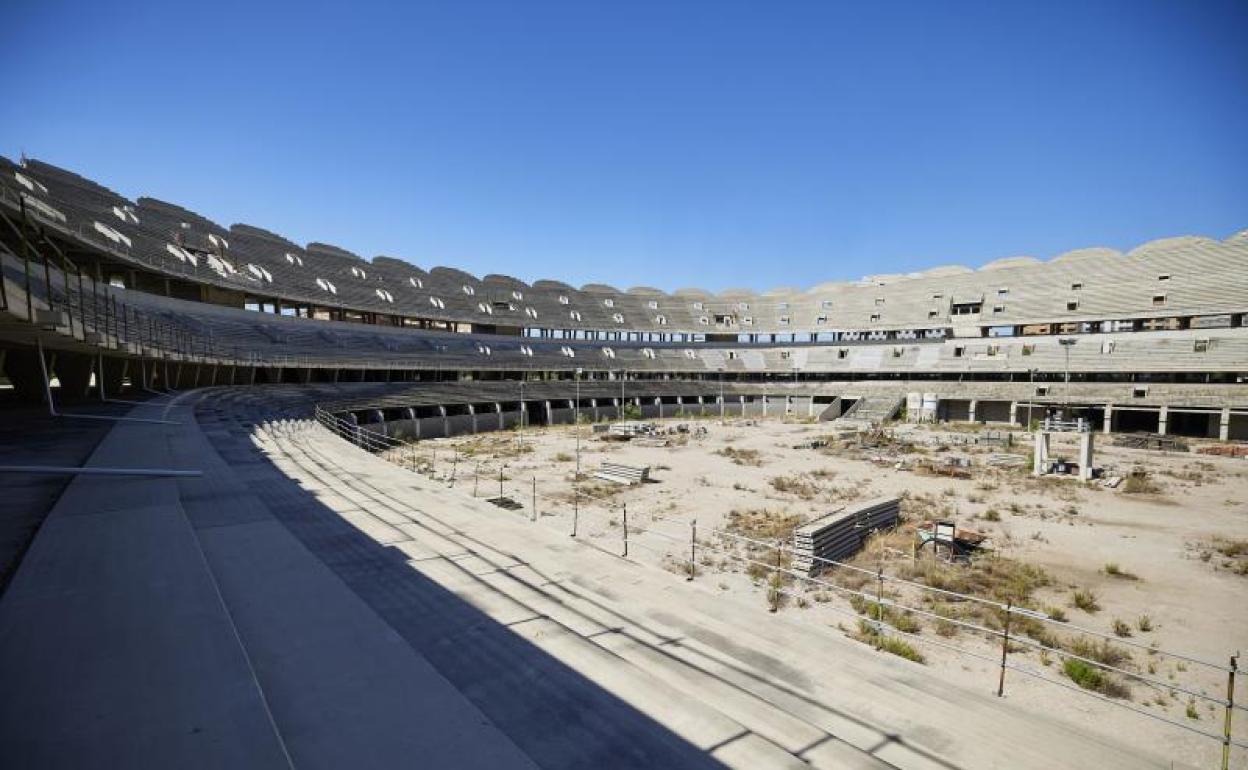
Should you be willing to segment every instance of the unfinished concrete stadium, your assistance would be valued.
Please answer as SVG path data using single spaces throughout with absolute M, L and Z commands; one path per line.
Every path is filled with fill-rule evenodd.
M 0 395 L 0 754 L 11 767 L 689 767 L 1038 768 L 1245 767 L 1248 746 L 1238 654 L 1248 635 L 1248 234 L 1156 240 L 1126 252 L 1090 247 L 1045 260 L 1023 257 L 794 289 L 674 292 L 486 276 L 291 241 L 254 225 L 221 226 L 170 202 L 128 198 L 47 162 L 0 160 Z

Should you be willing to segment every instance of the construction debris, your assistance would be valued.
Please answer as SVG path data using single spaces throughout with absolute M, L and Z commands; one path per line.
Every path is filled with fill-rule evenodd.
M 1235 445 L 1233 444 L 1221 444 L 1201 447 L 1196 450 L 1196 453 L 1201 454 L 1232 457 L 1248 458 L 1248 444 Z
M 852 556 L 860 550 L 868 537 L 874 532 L 896 526 L 900 513 L 900 497 L 882 497 L 849 507 L 842 507 L 794 530 L 794 542 L 793 569 L 808 574 L 815 574 L 825 565 L 821 560 L 843 560 Z
M 619 484 L 630 485 L 642 484 L 649 480 L 649 466 L 631 466 L 614 463 L 603 463 L 594 474 L 595 478 Z
M 1127 434 L 1115 436 L 1114 446 L 1158 451 L 1185 452 L 1190 451 L 1187 443 L 1181 439 L 1173 436 L 1157 434 Z
M 988 456 L 986 461 L 988 465 L 996 467 L 1021 467 L 1027 464 L 1028 458 L 1023 455 L 1013 454 L 995 453 Z

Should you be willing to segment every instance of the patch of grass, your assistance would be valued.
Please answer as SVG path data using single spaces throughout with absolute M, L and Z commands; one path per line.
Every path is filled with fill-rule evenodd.
M 570 462 L 575 459 L 574 455 L 566 452 L 560 452 L 553 456 L 554 461 L 559 462 Z
M 1188 718 L 1194 720 L 1199 720 L 1199 715 L 1194 698 L 1190 698 L 1186 706 L 1185 713 Z
M 811 500 L 819 493 L 819 487 L 797 475 L 771 477 L 769 482 L 773 489 L 781 493 L 792 494 L 804 500 Z
M 1232 558 L 1240 556 L 1248 556 L 1248 539 L 1231 539 L 1215 538 L 1214 543 L 1214 548 L 1224 556 Z
M 986 520 L 992 522 L 999 522 L 1001 519 L 1000 513 L 994 508 L 989 508 L 984 512 L 983 517 Z
M 1080 636 L 1067 645 L 1067 649 L 1074 654 L 1106 665 L 1118 667 L 1131 660 L 1130 653 L 1125 649 L 1105 639 L 1090 640 L 1086 637 Z
M 1116 562 L 1107 562 L 1104 566 L 1104 571 L 1107 575 L 1121 579 L 1132 580 L 1139 580 L 1138 576 L 1121 568 Z
M 777 612 L 783 604 L 786 597 L 783 591 L 783 580 L 780 574 L 772 573 L 768 580 L 767 599 L 769 611 L 773 613 Z
M 1079 686 L 1115 698 L 1130 698 L 1130 689 L 1106 672 L 1092 665 L 1077 659 L 1069 658 L 1063 661 L 1063 673 Z
M 1098 599 L 1095 593 L 1090 590 L 1082 589 L 1078 589 L 1072 595 L 1071 600 L 1072 606 L 1091 614 L 1101 610 Z
M 1067 622 L 1067 616 L 1063 608 L 1056 606 L 1046 606 L 1044 611 L 1051 619 L 1060 622 Z
M 738 449 L 734 447 L 728 446 L 715 451 L 717 455 L 727 458 L 737 465 L 757 467 L 763 464 L 761 454 L 758 450 L 748 449 Z
M 1116 636 L 1125 638 L 1132 636 L 1132 628 L 1128 623 L 1120 619 L 1116 618 L 1112 621 L 1112 630 Z
M 1153 623 L 1149 615 L 1145 614 L 1140 616 L 1137 621 L 1137 628 L 1142 632 L 1149 632 L 1153 630 Z
M 859 641 L 876 646 L 882 650 L 920 664 L 925 663 L 925 657 L 912 645 L 903 639 L 883 634 L 871 623 L 865 619 L 858 622 L 858 632 L 850 635 Z
M 917 618 L 911 613 L 888 606 L 881 607 L 877 602 L 869 600 L 859 595 L 852 595 L 850 601 L 851 606 L 860 614 L 866 615 L 875 620 L 882 620 L 889 625 L 905 633 L 918 633 L 922 627 Z
M 795 528 L 801 524 L 802 519 L 800 515 L 760 508 L 761 509 L 734 509 L 729 512 L 726 527 L 728 532 L 754 539 L 790 539 Z
M 1126 478 L 1121 487 L 1122 492 L 1128 494 L 1158 494 L 1162 491 L 1162 487 L 1151 480 L 1145 472 L 1134 472 Z

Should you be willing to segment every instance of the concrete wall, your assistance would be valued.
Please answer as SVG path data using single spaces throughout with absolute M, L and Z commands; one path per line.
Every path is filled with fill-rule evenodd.
M 966 399 L 942 399 L 939 403 L 937 414 L 938 419 L 959 422 L 969 421 L 970 417 L 970 400 Z

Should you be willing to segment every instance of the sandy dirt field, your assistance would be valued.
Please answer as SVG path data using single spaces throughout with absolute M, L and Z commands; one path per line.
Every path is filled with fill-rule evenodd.
M 959 626 L 965 623 L 999 630 L 1004 614 L 990 606 L 889 580 L 883 595 L 920 613 L 887 606 L 884 620 L 917 636 L 877 635 L 859 620 L 880 610 L 841 588 L 876 594 L 877 580 L 869 573 L 838 566 L 811 582 L 771 573 L 771 564 L 788 565 L 788 552 L 773 545 L 787 542 L 794 526 L 848 504 L 880 496 L 902 496 L 902 526 L 875 537 L 851 563 L 870 571 L 1032 608 L 1062 622 L 1043 623 L 1015 617 L 1009 663 L 1061 683 L 1061 687 L 1010 669 L 1006 674 L 1005 697 L 1130 734 L 1200 765 L 1214 765 L 1219 744 L 1085 695 L 1084 691 L 1214 734 L 1222 731 L 1223 708 L 1200 697 L 1225 698 L 1226 674 L 1154 650 L 1225 664 L 1233 652 L 1248 646 L 1248 460 L 1120 448 L 1098 434 L 1096 464 L 1111 475 L 1143 474 L 1113 490 L 1067 478 L 1030 477 L 1030 435 L 1015 431 L 1010 448 L 970 445 L 982 431 L 975 426 L 893 425 L 866 446 L 845 438 L 814 449 L 804 444 L 833 437 L 829 426 L 806 422 L 679 420 L 658 422 L 663 431 L 684 423 L 691 431 L 665 436 L 667 447 L 605 441 L 581 425 L 581 483 L 575 484 L 576 428 L 538 428 L 422 442 L 417 459 L 464 493 L 493 498 L 502 492 L 523 506 L 506 515 L 533 517 L 536 479 L 536 517 L 543 525 L 571 530 L 575 506 L 578 536 L 615 555 L 623 550 L 624 504 L 628 514 L 629 556 L 688 577 L 692 521 L 697 521 L 696 579 L 810 619 L 839 633 L 917 659 L 934 677 L 996 692 L 1002 636 Z M 913 545 L 916 522 L 943 517 L 988 535 L 987 547 L 963 565 Z M 628 487 L 597 480 L 591 475 L 604 462 L 650 467 L 651 483 Z M 1156 679 L 1156 684 L 1070 665 L 1059 649 Z M 1002 469 L 986 462 L 995 452 L 1020 455 L 1026 466 Z M 1054 437 L 1054 454 L 1076 457 L 1074 437 Z M 949 456 L 964 457 L 970 466 L 947 472 Z M 1248 703 L 1248 677 L 1239 677 L 1240 702 Z M 1239 733 L 1248 737 L 1248 713 L 1238 712 Z M 1078 632 L 1075 627 L 1101 632 L 1108 640 Z

